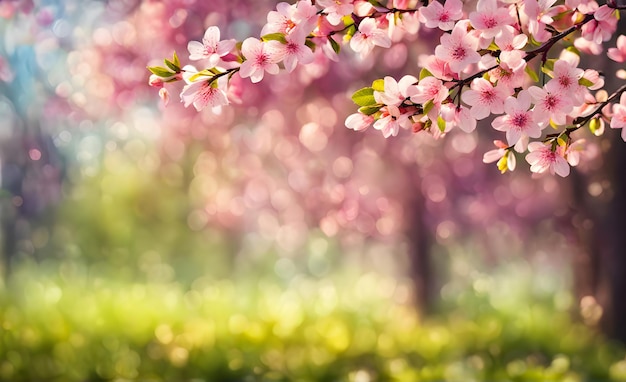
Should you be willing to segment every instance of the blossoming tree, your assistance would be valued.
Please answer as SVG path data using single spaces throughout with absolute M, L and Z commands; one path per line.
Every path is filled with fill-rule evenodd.
M 484 154 L 483 162 L 496 162 L 502 172 L 516 168 L 516 155 L 523 152 L 532 172 L 568 176 L 571 166 L 576 166 L 584 149 L 584 140 L 573 134 L 585 126 L 595 135 L 603 134 L 605 124 L 618 130 L 626 126 L 626 86 L 621 86 L 609 95 L 604 83 L 614 83 L 612 72 L 608 80 L 594 68 L 580 68 L 582 55 L 600 55 L 616 31 L 621 7 L 613 0 L 603 4 L 593 1 L 479 0 L 473 5 L 458 0 L 422 2 L 407 0 L 371 1 L 357 0 L 301 0 L 293 4 L 279 3 L 275 11 L 269 13 L 260 38 L 250 37 L 241 42 L 229 39 L 222 40 L 218 27 L 208 27 L 202 41 L 189 41 L 189 60 L 200 62 L 201 69 L 182 64 L 176 54 L 161 67 L 150 67 L 152 85 L 159 88 L 165 103 L 169 100 L 168 82 L 186 81 L 180 96 L 186 107 L 193 104 L 198 111 L 208 106 L 215 109 L 237 101 L 237 81 L 248 78 L 255 84 L 283 69 L 291 73 L 297 65 L 308 65 L 321 55 L 336 61 L 343 47 L 348 46 L 362 57 L 366 57 L 375 49 L 387 48 L 409 35 L 416 35 L 422 28 L 441 29 L 440 40 L 433 53 L 422 57 L 414 72 L 399 79 L 387 76 L 355 92 L 352 97 L 359 110 L 346 118 L 345 125 L 358 132 L 372 126 L 387 138 L 406 130 L 442 137 L 455 128 L 468 132 L 475 131 L 478 121 L 490 118 L 493 129 L 505 133 L 503 139 L 495 141 L 496 148 Z M 608 48 L 607 56 L 618 62 L 626 61 L 626 37 L 619 36 L 616 47 Z M 625 79 L 626 75 L 620 70 L 616 78 Z
M 409 0 L 367 1 L 358 0 L 310 1 L 278 4 L 267 16 L 267 21 L 257 38 L 251 37 L 238 42 L 221 35 L 217 27 L 208 27 L 202 41 L 188 42 L 189 60 L 201 66 L 182 65 L 177 55 L 165 61 L 165 66 L 151 66 L 150 85 L 155 86 L 166 105 L 173 89 L 181 89 L 172 82 L 183 82 L 181 101 L 199 111 L 209 106 L 213 115 L 230 103 L 242 103 L 242 93 L 280 71 L 290 73 L 318 65 L 322 61 L 346 61 L 355 66 L 354 56 L 341 51 L 351 49 L 363 63 L 380 54 L 393 61 L 394 49 L 419 39 L 432 44 L 432 53 L 420 56 L 416 65 L 404 76 L 384 76 L 352 94 L 356 112 L 345 114 L 345 126 L 352 130 L 361 131 L 372 128 L 387 138 L 414 134 L 439 138 L 452 134 L 452 147 L 459 148 L 456 138 L 476 130 L 484 136 L 496 137 L 494 150 L 484 150 L 483 163 L 496 163 L 501 173 L 514 170 L 519 159 L 526 160 L 532 173 L 552 173 L 564 177 L 570 174 L 570 166 L 591 163 L 599 151 L 593 137 L 603 135 L 606 126 L 624 131 L 625 86 L 618 83 L 626 78 L 625 71 L 603 70 L 585 63 L 598 62 L 598 56 L 620 63 L 626 61 L 626 38 L 618 34 L 618 20 L 623 6 L 615 2 L 536 0 L 420 1 Z M 608 311 L 618 305 L 620 282 L 608 269 L 618 270 L 626 267 L 615 254 L 597 254 L 624 248 L 617 240 L 604 240 L 605 247 L 587 243 L 588 259 L 580 263 L 590 276 L 577 277 L 578 282 L 586 278 L 608 280 L 609 295 L 604 302 L 608 319 L 618 322 L 626 313 Z M 584 230 L 575 220 L 595 219 L 587 212 L 597 210 L 597 201 L 586 201 L 574 195 L 573 230 Z M 522 210 L 531 205 L 537 211 L 555 208 L 561 192 L 549 186 L 553 191 L 549 201 L 517 205 L 512 212 L 518 219 Z M 425 172 L 418 188 L 426 195 L 427 211 L 436 185 Z M 594 229 L 616 239 L 622 237 L 598 223 Z M 496 188 L 494 205 L 507 204 Z M 444 220 L 437 227 L 437 238 L 449 227 Z M 598 286 L 590 286 L 580 296 L 597 293 Z M 580 177 L 575 173 L 569 180 L 580 186 Z M 425 141 L 417 136 L 410 141 L 417 146 Z M 620 196 L 621 183 L 617 181 L 613 191 Z M 603 206 L 615 216 L 621 209 Z M 613 332 L 618 338 L 626 338 L 626 333 Z

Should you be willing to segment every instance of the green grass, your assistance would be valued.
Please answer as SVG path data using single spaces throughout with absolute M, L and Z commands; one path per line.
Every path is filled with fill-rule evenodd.
M 568 311 L 556 309 L 551 303 L 522 298 L 507 309 L 494 307 L 490 295 L 467 290 L 459 295 L 460 304 L 426 320 L 420 318 L 410 304 L 410 289 L 401 282 L 373 273 L 358 276 L 343 274 L 324 279 L 296 276 L 286 283 L 271 279 L 226 280 L 200 277 L 188 287 L 176 282 L 159 283 L 123 282 L 99 277 L 87 268 L 67 264 L 54 273 L 32 265 L 21 268 L 0 290 L 0 380 L 5 381 L 436 381 L 573 381 L 626 380 L 626 363 L 623 349 L 604 340 L 582 324 L 573 322 Z

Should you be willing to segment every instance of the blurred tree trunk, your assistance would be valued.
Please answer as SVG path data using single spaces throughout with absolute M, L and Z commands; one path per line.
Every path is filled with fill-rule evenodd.
M 14 131 L 12 135 L 0 142 L 0 189 L 2 193 L 2 203 L 0 213 L 2 231 L 0 235 L 2 239 L 2 259 L 5 276 L 9 274 L 13 263 L 20 253 L 28 255 L 35 255 L 35 249 L 30 239 L 31 231 L 33 226 L 50 224 L 44 220 L 45 216 L 60 199 L 62 182 L 64 177 L 64 164 L 61 157 L 50 136 L 40 130 L 36 124 L 30 124 L 28 129 Z M 29 153 L 30 149 L 36 152 L 32 158 Z
M 603 218 L 599 221 L 597 236 L 601 245 L 597 246 L 599 250 L 596 254 L 603 263 L 601 271 L 603 276 L 600 280 L 599 291 L 604 311 L 601 322 L 603 329 L 612 337 L 626 344 L 626 234 L 624 230 L 626 226 L 626 179 L 623 172 L 626 167 L 626 149 L 618 133 L 612 131 L 612 143 L 606 162 L 612 183 L 613 196 L 607 206 Z
M 626 225 L 626 179 L 623 172 L 626 167 L 626 148 L 619 135 L 619 131 L 612 130 L 605 133 L 611 144 L 610 150 L 605 154 L 602 178 L 610 180 L 611 186 L 602 192 L 610 194 L 604 202 L 590 196 L 587 191 L 587 179 L 576 171 L 572 172 L 572 199 L 575 210 L 572 217 L 573 224 L 576 228 L 574 244 L 576 251 L 573 255 L 574 290 L 583 320 L 589 325 L 599 325 L 603 332 L 612 338 L 626 343 L 626 258 L 626 234 L 623 229 Z
M 415 301 L 417 306 L 421 313 L 427 314 L 432 311 L 435 298 L 434 276 L 432 267 L 431 252 L 432 244 L 431 234 L 425 220 L 426 214 L 425 201 L 424 196 L 421 191 L 417 191 L 409 207 L 410 214 L 409 223 L 409 228 L 407 234 L 409 238 L 409 249 L 410 273 L 415 289 Z M 422 190 L 421 185 L 417 184 L 416 190 Z
M 20 201 L 14 198 L 22 196 L 22 176 L 20 163 L 22 162 L 19 157 L 23 155 L 20 149 L 21 144 L 16 142 L 15 135 L 0 144 L 0 188 L 2 192 L 2 201 L 0 213 L 0 217 L 2 229 L 2 254 L 3 270 L 5 278 L 10 272 L 11 266 L 13 259 L 17 252 L 17 224 L 19 212 L 19 207 L 14 205 Z
M 598 324 L 607 335 L 626 344 L 626 231 L 626 180 L 624 173 L 626 162 L 626 146 L 620 136 L 620 130 L 611 129 L 607 126 L 603 139 L 610 143 L 610 149 L 603 153 L 603 165 L 596 173 L 586 177 L 576 171 L 572 172 L 572 200 L 575 210 L 572 224 L 577 227 L 576 238 L 577 253 L 573 255 L 575 292 L 583 319 L 591 315 L 591 323 Z M 586 62 L 581 66 L 594 68 L 602 72 L 609 78 L 614 79 L 614 74 L 622 65 L 609 60 L 607 56 L 600 56 Z M 588 190 L 588 182 L 602 182 L 607 181 L 611 184 L 608 188 L 603 186 L 602 198 L 590 197 Z M 626 32 L 626 22 L 621 20 L 613 41 L 608 42 L 606 46 L 615 46 L 615 38 Z M 622 84 L 616 83 L 607 87 L 610 93 Z

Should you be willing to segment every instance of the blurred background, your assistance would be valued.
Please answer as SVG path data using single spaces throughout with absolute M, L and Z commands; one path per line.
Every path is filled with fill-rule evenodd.
M 443 140 L 409 132 L 398 138 L 385 140 L 378 131 L 348 132 L 342 121 L 355 110 L 349 94 L 385 75 L 415 74 L 419 56 L 430 51 L 439 37 L 427 31 L 404 38 L 391 48 L 362 61 L 346 50 L 337 64 L 318 54 L 315 63 L 291 73 L 268 77 L 258 86 L 242 80 L 241 105 L 232 105 L 217 113 L 184 109 L 172 86 L 173 101 L 164 109 L 154 88 L 149 88 L 147 65 L 158 65 L 174 51 L 187 63 L 187 41 L 200 40 L 207 26 L 219 25 L 223 39 L 256 36 L 278 1 L 0 0 L 0 242 L 2 246 L 0 290 L 0 381 L 429 381 L 626 380 L 626 327 L 625 186 L 622 174 L 626 150 L 612 130 L 600 138 L 591 137 L 584 162 L 568 178 L 532 177 L 520 156 L 517 173 L 501 175 L 495 166 L 482 164 L 482 156 L 499 137 L 483 128 L 472 134 L 452 132 Z M 593 64 L 611 74 L 615 70 L 597 56 Z M 609 92 L 620 85 L 607 82 Z

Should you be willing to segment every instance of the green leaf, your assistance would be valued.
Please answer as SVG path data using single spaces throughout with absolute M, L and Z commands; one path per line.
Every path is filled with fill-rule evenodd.
M 544 69 L 544 68 L 550 71 L 550 72 L 554 70 L 554 65 L 556 61 L 556 59 L 548 59 L 543 63 L 542 68 L 543 71 Z
M 212 77 L 215 73 L 208 69 L 206 69 L 193 75 L 189 78 L 189 81 L 192 82 L 200 78 L 201 77 Z
M 308 39 L 305 40 L 305 45 L 309 47 L 312 51 L 315 51 L 316 47 L 316 45 L 312 40 Z M 332 46 L 332 41 L 331 44 Z
M 594 83 L 588 79 L 581 77 L 578 82 L 581 85 L 587 87 L 589 87 L 594 85 Z
M 593 118 L 589 123 L 589 127 L 591 132 L 595 135 L 595 132 L 598 130 L 599 124 L 596 118 Z
M 508 167 L 508 155 L 505 155 L 499 159 L 497 163 L 497 167 L 501 172 L 503 174 L 507 171 Z
M 328 39 L 334 52 L 338 54 L 339 54 L 341 48 L 339 44 L 333 38 L 329 37 Z
M 442 133 L 445 132 L 446 127 L 446 123 L 444 119 L 440 116 L 438 116 L 437 121 L 437 125 L 439 129 Z
M 278 41 L 282 43 L 283 44 L 287 44 L 287 42 L 283 33 L 277 32 L 273 33 L 267 34 L 261 37 L 262 42 L 263 41 Z
M 168 69 L 163 67 L 154 66 L 152 67 L 147 67 L 148 70 L 154 74 L 160 77 L 164 78 L 168 78 L 176 74 Z
M 363 106 L 358 109 L 358 112 L 365 115 L 372 115 L 376 113 L 380 110 L 381 106 Z
M 525 70 L 526 72 L 534 82 L 538 82 L 539 80 L 538 74 L 537 74 L 535 70 L 533 70 L 530 66 L 526 66 Z
M 366 87 L 356 91 L 352 96 L 352 99 L 354 103 L 360 106 L 368 106 L 377 105 L 373 95 L 374 89 L 370 87 Z
M 350 14 L 342 17 L 342 21 L 345 27 L 350 25 L 354 26 L 354 19 L 353 19 L 351 14 Z
M 570 52 L 574 53 L 579 56 L 581 55 L 581 53 L 575 46 L 571 45 L 564 49 Z
M 430 110 L 434 107 L 434 104 L 432 100 L 428 100 L 423 106 L 423 114 L 428 114 Z
M 178 73 L 179 71 L 180 73 L 180 68 L 174 63 L 170 61 L 167 59 L 165 59 L 164 62 L 167 67 L 174 72 Z
M 356 33 L 357 29 L 355 25 L 353 24 L 349 26 L 346 31 L 346 35 L 349 39 L 350 38 Z
M 372 88 L 376 91 L 380 92 L 384 92 L 384 80 L 382 79 L 378 79 L 372 82 Z
M 421 80 L 427 77 L 433 76 L 434 75 L 425 68 L 422 68 L 419 75 L 419 80 Z
M 174 50 L 173 57 L 173 62 L 176 66 L 180 68 L 181 66 L 179 59 L 176 52 Z
M 540 46 L 542 44 L 536 40 L 535 39 L 532 35 L 531 33 L 529 36 L 529 43 L 532 45 L 536 46 Z
M 500 49 L 496 43 L 495 42 L 491 42 L 491 43 L 487 48 L 487 50 L 492 51 L 499 51 Z

